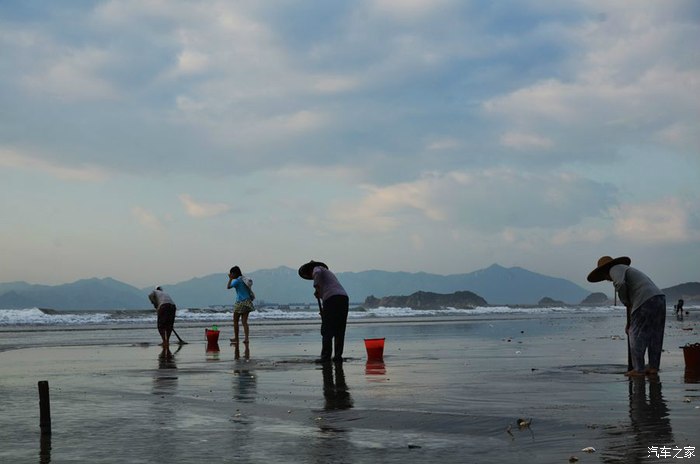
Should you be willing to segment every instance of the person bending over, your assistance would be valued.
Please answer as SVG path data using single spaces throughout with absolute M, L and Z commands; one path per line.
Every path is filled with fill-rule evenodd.
M 626 331 L 628 339 L 631 369 L 625 374 L 629 376 L 652 375 L 657 373 L 659 369 L 664 335 L 666 312 L 666 303 L 664 294 L 647 275 L 635 268 L 630 267 L 631 261 L 629 257 L 619 257 L 614 259 L 609 256 L 603 256 L 598 261 L 596 269 L 590 272 L 587 278 L 588 282 L 612 281 L 621 301 L 625 305 L 627 312 L 627 321 Z M 648 350 L 649 367 L 645 369 L 645 354 Z
M 335 275 L 328 268 L 326 264 L 312 260 L 300 267 L 298 273 L 303 279 L 313 280 L 314 294 L 318 301 L 322 320 L 321 328 L 322 342 L 321 358 L 317 361 L 324 363 L 332 360 L 336 362 L 343 362 L 344 341 L 349 307 L 349 297 Z
M 157 325 L 158 331 L 162 339 L 163 350 L 167 352 L 169 349 L 169 341 L 174 325 L 176 310 L 176 306 L 170 295 L 163 291 L 161 286 L 157 286 L 149 295 L 149 300 L 153 305 L 157 312 Z

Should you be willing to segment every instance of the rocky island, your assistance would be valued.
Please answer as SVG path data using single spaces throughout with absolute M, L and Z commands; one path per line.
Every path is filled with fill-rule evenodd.
M 389 307 L 408 307 L 419 310 L 424 309 L 456 308 L 461 309 L 471 309 L 480 306 L 487 306 L 488 304 L 485 299 L 472 292 L 466 291 L 460 291 L 449 294 L 443 294 L 421 291 L 419 291 L 407 296 L 389 296 L 378 298 L 372 295 L 366 298 L 363 306 L 366 308 Z

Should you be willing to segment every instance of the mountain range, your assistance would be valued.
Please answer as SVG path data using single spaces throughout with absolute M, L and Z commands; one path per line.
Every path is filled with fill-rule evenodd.
M 369 296 L 379 298 L 394 295 L 409 295 L 420 291 L 446 294 L 463 291 L 473 292 L 491 305 L 522 304 L 536 304 L 545 297 L 571 304 L 580 304 L 591 292 L 565 279 L 547 276 L 517 267 L 506 268 L 495 264 L 487 268 L 464 274 L 439 275 L 421 272 L 415 273 L 372 270 L 357 272 L 338 272 L 337 276 L 349 294 L 352 302 L 361 303 Z M 154 286 L 138 288 L 111 278 L 92 278 L 55 286 L 30 284 L 25 282 L 0 283 L 0 308 L 6 309 L 38 307 L 65 310 L 92 310 L 145 309 L 150 308 L 147 296 Z M 245 275 L 253 279 L 258 304 L 263 302 L 280 304 L 301 303 L 314 303 L 312 283 L 299 278 L 296 269 L 283 266 L 277 268 L 254 271 Z M 173 284 L 158 283 L 174 298 L 178 307 L 202 307 L 232 304 L 235 297 L 234 291 L 225 289 L 228 280 L 226 274 L 218 273 Z M 689 301 L 700 300 L 700 283 L 686 283 L 665 290 L 669 304 L 674 304 L 679 297 Z

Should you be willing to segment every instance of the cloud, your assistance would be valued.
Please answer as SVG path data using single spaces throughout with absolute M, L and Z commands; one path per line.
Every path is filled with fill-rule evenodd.
M 700 240 L 700 211 L 697 206 L 697 202 L 684 201 L 674 197 L 668 197 L 655 201 L 637 204 L 625 203 L 614 210 L 615 232 L 620 238 L 638 243 L 680 243 Z
M 198 202 L 192 199 L 192 197 L 188 194 L 179 194 L 179 198 L 187 214 L 192 217 L 199 218 L 205 218 L 217 216 L 229 211 L 232 207 L 228 204 L 224 203 L 212 203 Z
M 431 151 L 437 151 L 454 150 L 461 147 L 461 143 L 458 139 L 449 137 L 445 137 L 441 138 L 437 138 L 429 141 L 426 145 L 426 150 Z
M 151 230 L 155 231 L 159 231 L 163 230 L 163 225 L 159 219 L 151 212 L 140 206 L 134 206 L 131 211 L 133 217 L 144 227 Z
M 94 47 L 74 48 L 59 47 L 50 57 L 44 57 L 44 61 L 34 73 L 25 77 L 23 81 L 25 87 L 31 93 L 48 95 L 61 100 L 74 101 L 116 99 L 119 93 L 112 83 L 102 75 L 112 59 L 108 52 Z
M 547 150 L 553 147 L 554 143 L 551 139 L 533 133 L 513 132 L 507 132 L 500 137 L 501 145 L 518 150 L 523 150 L 538 149 Z
M 580 50 L 562 65 L 561 77 L 545 77 L 521 86 L 507 93 L 486 99 L 482 105 L 485 114 L 494 117 L 508 128 L 506 134 L 555 134 L 576 152 L 596 155 L 624 145 L 642 145 L 648 142 L 670 145 L 688 151 L 696 151 L 700 128 L 700 61 L 683 51 L 684 45 L 700 35 L 700 26 L 673 12 L 683 10 L 682 2 L 671 4 L 668 10 L 630 6 L 625 8 L 607 7 L 603 20 L 582 22 L 570 29 L 567 39 Z M 504 136 L 500 141 L 507 145 L 517 145 L 517 141 Z M 548 143 L 546 138 L 538 142 Z
M 56 162 L 51 162 L 29 154 L 24 153 L 20 153 L 12 149 L 4 149 L 0 146 L 0 166 L 43 173 L 62 180 L 73 181 L 98 182 L 107 179 L 107 172 L 101 168 L 87 165 L 77 167 L 61 165 Z
M 371 0 L 367 2 L 370 9 L 377 12 L 399 20 L 424 20 L 426 16 L 431 14 L 453 4 L 452 0 Z
M 615 189 L 611 185 L 594 182 L 573 174 L 556 172 L 536 174 L 504 168 L 428 173 L 413 181 L 394 184 L 382 187 L 369 185 L 362 186 L 363 198 L 348 204 L 334 205 L 331 215 L 338 230 L 358 230 L 368 232 L 388 233 L 400 228 L 409 228 L 426 221 L 437 224 L 441 227 L 465 228 L 485 232 L 495 232 L 510 228 L 563 228 L 577 224 L 584 218 L 601 216 L 615 200 Z

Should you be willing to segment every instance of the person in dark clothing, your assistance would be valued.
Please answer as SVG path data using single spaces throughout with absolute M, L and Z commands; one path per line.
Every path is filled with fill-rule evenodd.
M 349 299 L 347 293 L 336 277 L 328 268 L 326 264 L 312 260 L 299 268 L 299 276 L 307 280 L 313 280 L 314 290 L 314 295 L 319 302 L 319 306 L 322 322 L 321 328 L 322 342 L 322 350 L 319 362 L 328 362 L 332 360 L 336 362 L 343 362 L 344 341 L 349 307 Z
M 676 316 L 682 318 L 683 316 L 683 311 L 684 301 L 683 299 L 679 299 L 677 303 L 674 307 L 676 311 Z

